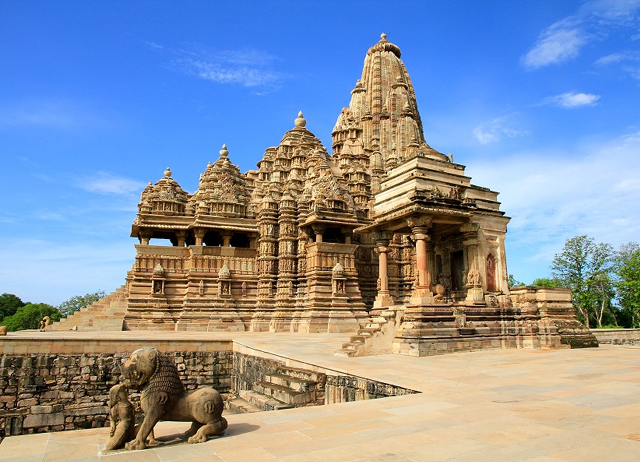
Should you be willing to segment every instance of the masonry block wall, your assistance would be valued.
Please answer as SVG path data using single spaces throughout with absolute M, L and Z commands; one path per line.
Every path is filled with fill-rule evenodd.
M 119 364 L 126 355 L 122 353 L 106 354 L 82 354 L 70 355 L 41 353 L 26 355 L 11 355 L 5 354 L 0 357 L 0 437 L 28 433 L 79 429 L 108 426 L 108 409 L 109 389 L 120 381 Z M 167 352 L 174 358 L 182 380 L 188 390 L 195 389 L 201 386 L 212 386 L 222 393 L 227 393 L 231 390 L 232 351 L 196 352 Z

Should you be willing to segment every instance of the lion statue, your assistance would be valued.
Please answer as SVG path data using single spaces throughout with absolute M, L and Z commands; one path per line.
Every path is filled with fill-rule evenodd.
M 219 393 L 211 387 L 204 387 L 191 392 L 186 392 L 181 381 L 174 360 L 160 353 L 156 348 L 142 348 L 133 352 L 128 360 L 124 360 L 121 368 L 123 385 L 128 388 L 141 391 L 140 402 L 144 415 L 144 419 L 138 431 L 136 438 L 126 444 L 125 448 L 129 450 L 142 449 L 146 448 L 146 440 L 159 420 L 192 421 L 191 427 L 185 434 L 189 443 L 205 442 L 211 436 L 221 435 L 227 427 L 227 420 L 222 416 L 223 401 Z

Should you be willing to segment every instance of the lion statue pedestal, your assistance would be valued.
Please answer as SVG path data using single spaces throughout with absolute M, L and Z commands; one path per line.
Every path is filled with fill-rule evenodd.
M 144 414 L 144 419 L 134 439 L 126 444 L 125 448 L 129 450 L 144 449 L 146 445 L 145 441 L 158 421 L 163 420 L 192 422 L 191 428 L 185 433 L 189 443 L 205 442 L 210 437 L 222 434 L 227 427 L 227 420 L 222 416 L 223 401 L 219 393 L 211 387 L 204 387 L 191 392 L 186 392 L 180 378 L 175 364 L 171 358 L 162 354 L 155 348 L 142 348 L 135 351 L 121 366 L 122 382 L 126 388 L 141 391 L 140 403 Z

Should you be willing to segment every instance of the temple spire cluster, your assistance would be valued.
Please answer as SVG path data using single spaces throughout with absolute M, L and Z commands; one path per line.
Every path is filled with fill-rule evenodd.
M 216 161 L 207 165 L 193 194 L 182 190 L 168 167 L 160 179 L 144 188 L 130 235 L 138 239 L 135 262 L 119 295 L 127 301 L 122 328 L 215 331 L 357 332 L 354 351 L 375 335 L 383 320 L 394 320 L 384 337 L 390 352 L 418 355 L 468 348 L 519 346 L 556 347 L 563 343 L 589 342 L 589 334 L 580 330 L 569 302 L 562 296 L 523 291 L 515 297 L 508 286 L 504 241 L 509 220 L 499 208 L 498 193 L 472 184 L 463 167 L 427 144 L 412 82 L 401 58 L 401 50 L 383 35 L 366 53 L 361 77 L 356 81 L 348 106 L 341 110 L 332 133 L 331 154 L 309 129 L 301 111 L 278 145 L 266 149 L 256 169 L 243 173 L 233 162 L 234 153 L 223 144 Z M 557 311 L 534 307 L 543 302 Z

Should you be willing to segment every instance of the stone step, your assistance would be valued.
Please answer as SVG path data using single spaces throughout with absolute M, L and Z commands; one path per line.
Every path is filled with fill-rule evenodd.
M 318 373 L 305 369 L 290 367 L 279 367 L 276 372 L 280 374 L 289 376 L 291 377 L 303 379 L 315 382 L 320 382 L 322 374 Z
M 342 349 L 345 350 L 352 350 L 354 353 L 361 344 L 362 346 L 362 343 L 347 342 L 342 344 Z
M 295 391 L 300 392 L 315 391 L 317 382 L 312 380 L 289 376 L 291 375 L 277 373 L 265 375 L 265 381 L 270 383 L 287 387 Z
M 367 326 L 366 328 L 360 329 L 358 330 L 357 335 L 366 337 L 370 337 L 375 333 L 379 331 L 381 329 L 368 328 Z
M 114 330 L 121 331 L 123 326 L 123 321 L 127 310 L 126 293 L 126 284 L 125 284 L 96 302 L 80 310 L 70 314 L 66 317 L 48 327 L 47 330 L 56 331 L 77 329 L 90 331 L 105 330 Z
M 240 390 L 238 393 L 240 398 L 246 401 L 260 409 L 266 411 L 285 409 L 289 409 L 295 407 L 290 404 L 286 404 L 277 400 L 266 396 L 254 391 L 248 390 Z
M 293 389 L 283 385 L 279 385 L 269 382 L 262 381 L 254 384 L 253 391 L 286 404 L 289 404 L 295 406 L 301 406 L 315 401 L 315 393 L 311 392 L 302 392 L 294 390 Z
M 260 412 L 264 410 L 255 405 L 239 397 L 238 397 L 225 401 L 226 408 L 233 413 L 249 413 Z
M 334 356 L 347 357 L 353 357 L 355 354 L 355 350 L 351 350 L 341 349 L 342 350 L 338 350 L 334 351 Z

